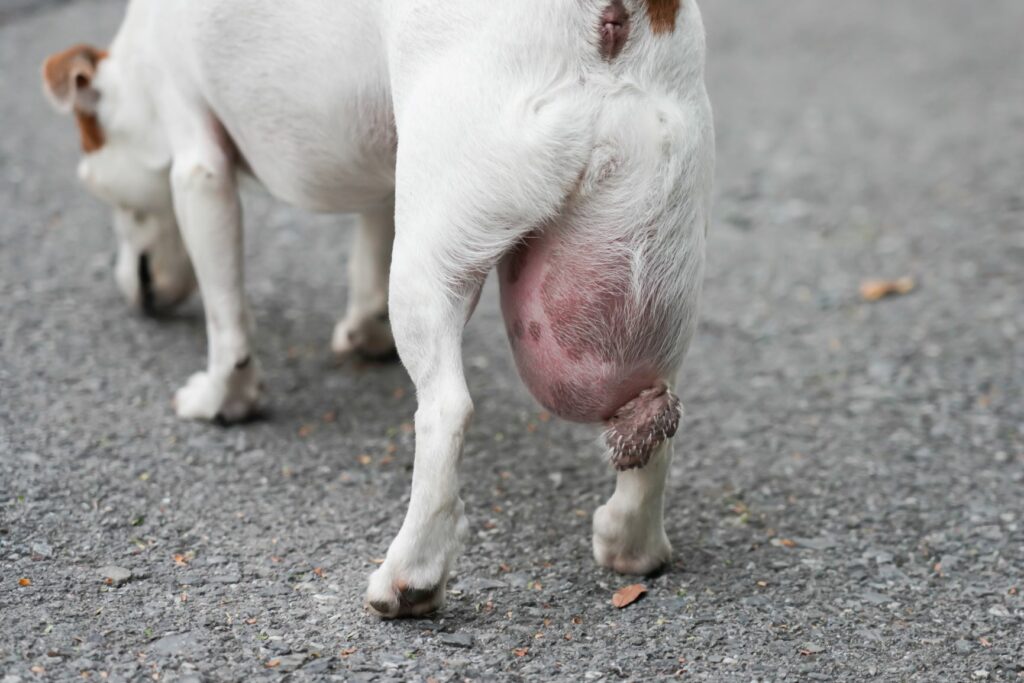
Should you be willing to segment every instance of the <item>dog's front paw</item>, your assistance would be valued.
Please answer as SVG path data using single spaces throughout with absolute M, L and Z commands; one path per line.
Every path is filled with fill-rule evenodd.
M 386 314 L 367 317 L 348 316 L 337 324 L 332 335 L 331 349 L 338 356 L 357 354 L 373 359 L 384 359 L 395 355 L 395 343 Z
M 651 574 L 665 567 L 671 561 L 672 549 L 659 518 L 653 518 L 638 512 L 630 512 L 618 509 L 607 503 L 595 512 L 593 523 L 593 549 L 595 560 L 598 564 L 621 574 L 640 575 Z
M 258 406 L 261 390 L 258 368 L 254 360 L 250 360 L 242 367 L 236 367 L 225 376 L 203 372 L 192 375 L 186 384 L 176 392 L 173 400 L 176 413 L 182 419 L 213 420 L 221 420 L 227 422 L 241 421 L 253 415 Z

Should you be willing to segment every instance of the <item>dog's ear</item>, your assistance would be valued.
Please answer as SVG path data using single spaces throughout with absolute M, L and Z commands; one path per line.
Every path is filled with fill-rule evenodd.
M 106 57 L 106 52 L 87 45 L 77 45 L 48 57 L 43 65 L 43 79 L 45 91 L 56 108 L 63 112 L 94 113 L 100 95 L 92 84 L 99 61 Z

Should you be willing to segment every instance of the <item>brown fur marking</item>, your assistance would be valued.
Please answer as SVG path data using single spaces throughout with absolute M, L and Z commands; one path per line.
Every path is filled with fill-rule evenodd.
M 78 111 L 76 111 L 75 115 L 79 130 L 82 150 L 86 153 L 91 153 L 97 151 L 104 145 L 105 139 L 103 131 L 96 116 Z
M 108 56 L 108 52 L 83 44 L 74 46 L 51 56 L 43 64 L 43 77 L 47 87 L 54 99 L 59 103 L 71 105 L 79 130 L 82 149 L 87 153 L 95 152 L 103 146 L 105 138 L 102 128 L 94 112 L 80 107 L 74 102 L 77 89 L 89 88 L 99 62 Z
M 677 15 L 681 4 L 681 0 L 646 0 L 648 16 L 651 24 L 652 29 L 655 34 L 673 32 L 675 28 Z

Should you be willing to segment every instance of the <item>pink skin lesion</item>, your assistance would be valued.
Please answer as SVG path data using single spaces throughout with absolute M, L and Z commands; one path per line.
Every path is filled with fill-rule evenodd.
M 519 372 L 534 396 L 552 413 L 572 421 L 594 423 L 611 419 L 619 408 L 659 381 L 658 359 L 644 357 L 645 341 L 658 332 L 631 318 L 628 293 L 629 265 L 626 257 L 612 265 L 587 257 L 588 250 L 559 241 L 557 237 L 545 235 L 532 237 L 508 254 L 499 266 L 502 307 Z

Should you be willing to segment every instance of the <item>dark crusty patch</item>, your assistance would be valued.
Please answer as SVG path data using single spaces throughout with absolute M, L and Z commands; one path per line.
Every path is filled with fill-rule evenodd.
M 643 467 L 648 463 L 655 448 L 664 440 L 672 437 L 677 430 L 682 411 L 680 402 L 663 381 L 647 389 L 618 409 L 614 415 L 606 421 L 605 441 L 611 452 L 611 461 L 616 470 L 621 471 Z

